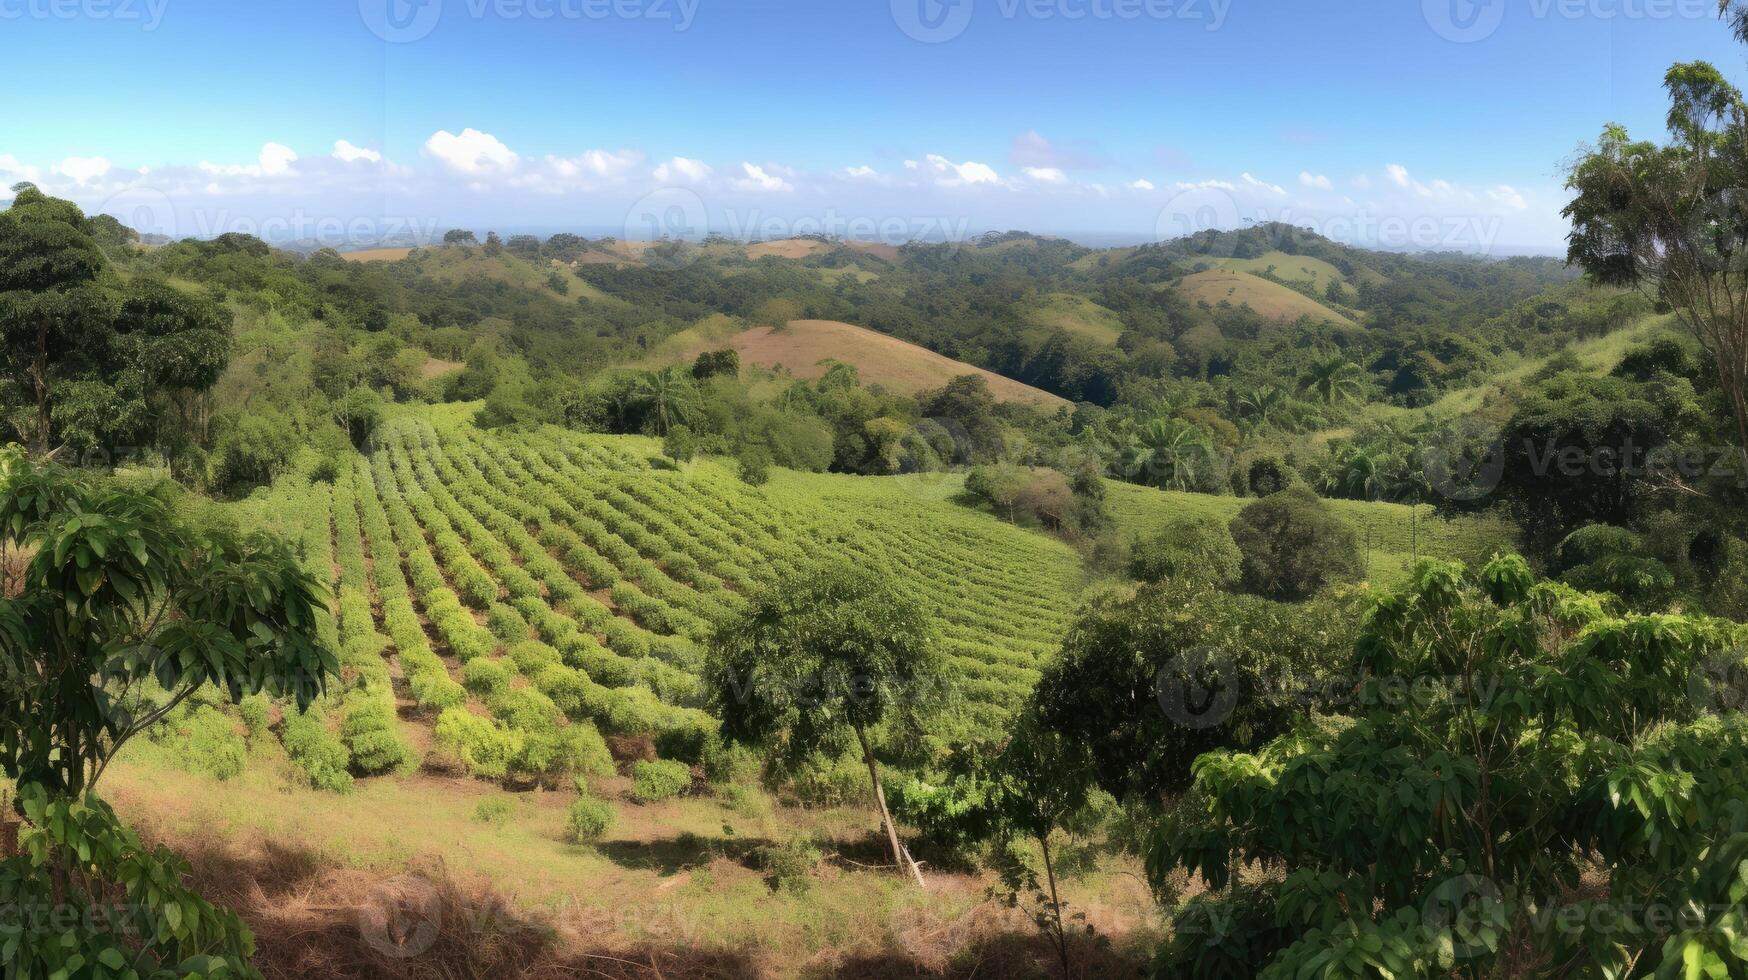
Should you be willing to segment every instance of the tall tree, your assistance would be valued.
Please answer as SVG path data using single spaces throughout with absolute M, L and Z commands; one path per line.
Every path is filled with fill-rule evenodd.
M 51 430 L 51 388 L 56 375 L 73 362 L 85 361 L 94 354 L 111 315 L 110 301 L 98 283 L 106 267 L 103 254 L 88 230 L 84 216 L 73 203 L 49 197 L 30 184 L 20 184 L 11 206 L 0 214 L 0 332 L 6 347 L 0 354 L 0 367 L 8 380 L 22 389 L 35 407 L 30 442 L 36 454 L 47 453 Z
M 804 760 L 822 751 L 841 750 L 845 736 L 853 734 L 869 776 L 872 793 L 896 865 L 922 883 L 921 872 L 902 846 L 885 800 L 871 732 L 884 724 L 900 735 L 920 733 L 923 710 L 939 690 L 940 656 L 929 619 L 910 596 L 896 587 L 894 577 L 869 568 L 845 565 L 808 569 L 779 581 L 754 598 L 743 615 L 718 631 L 706 677 L 726 737 L 776 747 L 789 762 Z
M 1671 66 L 1664 81 L 1670 101 L 1667 123 L 1670 138 L 1667 144 L 1632 140 L 1623 125 L 1606 126 L 1596 147 L 1580 157 L 1569 172 L 1567 185 L 1576 195 L 1563 212 L 1571 221 L 1568 258 L 1598 282 L 1635 288 L 1668 305 L 1712 355 L 1719 384 L 1733 416 L 1738 444 L 1748 448 L 1748 107 L 1741 92 L 1708 62 L 1690 62 Z M 1740 40 L 1748 41 L 1748 8 L 1731 0 L 1722 0 L 1719 8 Z

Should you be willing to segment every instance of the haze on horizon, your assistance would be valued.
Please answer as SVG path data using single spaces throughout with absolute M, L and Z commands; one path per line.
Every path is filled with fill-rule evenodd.
M 28 181 L 155 235 L 204 237 L 240 230 L 273 241 L 353 247 L 434 239 L 446 228 L 647 237 L 766 239 L 811 233 L 882 242 L 958 240 L 1012 228 L 1100 245 L 1135 244 L 1204 229 L 1282 220 L 1362 247 L 1502 254 L 1563 252 L 1563 164 L 1610 119 L 1649 139 L 1663 133 L 1660 81 L 1670 62 L 1706 57 L 1735 78 L 1742 68 L 1710 0 L 1429 0 L 1415 4 L 1206 0 L 905 0 L 854 5 L 688 0 L 339 0 L 261 6 L 248 26 L 207 0 L 4 0 L 0 9 L 11 44 L 0 77 L 19 93 L 0 125 L 0 185 Z M 264 61 L 243 30 L 282 38 L 283 61 Z M 71 60 L 87 66 L 50 88 L 28 82 Z

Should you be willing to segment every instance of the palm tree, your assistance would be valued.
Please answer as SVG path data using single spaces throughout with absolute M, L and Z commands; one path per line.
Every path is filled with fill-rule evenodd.
M 683 424 L 689 420 L 696 405 L 697 393 L 689 377 L 677 367 L 672 366 L 659 371 L 647 372 L 638 377 L 634 390 L 636 402 L 643 411 L 646 420 L 654 423 L 655 435 L 665 436 L 673 425 Z
M 1300 392 L 1314 392 L 1327 405 L 1343 400 L 1357 400 L 1361 390 L 1361 370 L 1338 353 L 1313 362 L 1300 376 L 1298 383 Z
M 1133 481 L 1173 489 L 1188 489 L 1195 477 L 1199 466 L 1208 459 L 1210 451 L 1206 436 L 1198 427 L 1177 418 L 1154 418 L 1132 433 L 1130 443 L 1121 454 L 1127 477 Z
M 1258 427 L 1266 427 L 1270 422 L 1270 416 L 1280 409 L 1285 401 L 1285 393 L 1273 385 L 1266 384 L 1249 392 L 1239 395 L 1237 399 L 1237 406 L 1241 414 L 1249 416 L 1256 420 Z

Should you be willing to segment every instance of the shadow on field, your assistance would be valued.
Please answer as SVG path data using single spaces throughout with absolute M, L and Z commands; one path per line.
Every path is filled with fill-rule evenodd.
M 1050 945 L 1010 912 L 987 905 L 950 923 L 926 915 L 914 921 L 891 923 L 892 934 L 848 951 L 817 951 L 802 962 L 781 950 L 711 946 L 712 937 L 690 926 L 683 912 L 652 905 L 639 909 L 570 909 L 548 914 L 516 910 L 484 883 L 457 881 L 440 862 L 398 875 L 335 866 L 311 851 L 267 841 L 244 853 L 221 842 L 176 847 L 194 868 L 192 886 L 242 916 L 256 936 L 256 967 L 270 980 L 317 978 L 441 980 L 580 977 L 679 980 L 759 980 L 777 976 L 873 978 L 1059 978 L 1063 975 Z M 1071 979 L 1139 977 L 1138 965 L 1101 943 L 1077 940 Z M 700 838 L 693 853 L 708 854 Z

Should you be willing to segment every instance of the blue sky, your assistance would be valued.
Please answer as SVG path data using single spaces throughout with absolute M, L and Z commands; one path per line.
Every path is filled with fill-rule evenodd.
M 1739 78 L 1748 52 L 1732 42 L 1709 0 L 1012 0 L 520 0 L 0 0 L 0 85 L 12 95 L 0 120 L 0 180 L 31 178 L 87 206 L 148 220 L 182 235 L 259 229 L 269 237 L 387 225 L 638 232 L 649 227 L 764 235 L 818 227 L 864 237 L 937 237 L 1000 228 L 1146 239 L 1186 227 L 1269 218 L 1300 221 L 1361 244 L 1502 251 L 1558 247 L 1561 163 L 1612 119 L 1647 137 L 1661 133 L 1663 73 L 1674 60 L 1710 59 Z

